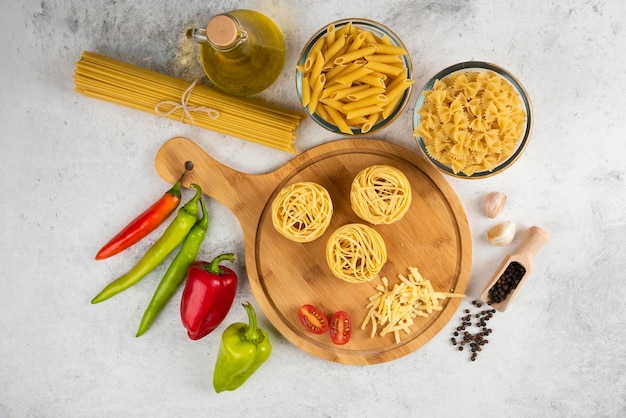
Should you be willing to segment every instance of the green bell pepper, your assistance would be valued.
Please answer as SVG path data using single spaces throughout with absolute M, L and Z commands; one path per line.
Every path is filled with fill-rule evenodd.
M 272 351 L 268 334 L 263 330 L 257 327 L 257 318 L 253 307 L 248 301 L 242 304 L 248 315 L 249 324 L 241 323 L 233 323 L 223 332 L 213 377 L 213 386 L 217 393 L 227 390 L 232 391 L 240 387 L 269 357 Z

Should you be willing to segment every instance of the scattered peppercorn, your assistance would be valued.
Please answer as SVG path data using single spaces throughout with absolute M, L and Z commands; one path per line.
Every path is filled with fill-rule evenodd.
M 482 352 L 482 347 L 488 343 L 487 337 L 492 333 L 492 329 L 486 327 L 487 323 L 494 315 L 496 311 L 495 309 L 482 310 L 474 315 L 471 314 L 469 309 L 465 309 L 464 313 L 468 314 L 461 317 L 461 324 L 453 333 L 451 340 L 453 346 L 457 346 L 458 351 L 463 351 L 463 349 L 466 344 L 470 346 L 471 356 L 471 361 L 475 361 L 479 352 Z M 472 317 L 476 318 L 475 319 L 474 323 L 476 327 L 481 328 L 480 332 L 471 333 L 465 329 L 472 326 Z M 479 308 L 483 305 L 476 300 L 471 303 L 475 308 Z M 462 340 L 456 340 L 460 333 L 457 331 L 464 331 Z

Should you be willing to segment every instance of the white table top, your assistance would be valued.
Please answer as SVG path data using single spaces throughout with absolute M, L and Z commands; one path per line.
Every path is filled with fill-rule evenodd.
M 0 276 L 0 416 L 199 416 L 222 417 L 245 414 L 266 417 L 545 416 L 623 416 L 626 412 L 626 338 L 624 334 L 626 249 L 624 118 L 626 111 L 626 30 L 623 23 L 626 7 L 621 1 L 400 1 L 396 2 L 246 1 L 219 2 L 195 1 L 41 1 L 5 2 L 0 19 L 0 44 L 5 62 L 0 68 L 1 181 Z M 260 323 L 270 334 L 274 350 L 269 360 L 237 391 L 216 395 L 210 385 L 220 334 L 229 323 L 245 319 L 243 309 L 233 309 L 215 334 L 199 342 L 189 341 L 180 323 L 177 303 L 171 303 L 146 336 L 134 338 L 137 323 L 165 267 L 109 302 L 92 307 L 89 300 L 109 281 L 126 270 L 150 245 L 150 239 L 111 259 L 95 262 L 94 253 L 113 232 L 164 192 L 167 186 L 154 171 L 154 156 L 161 145 L 174 135 L 193 138 L 220 162 L 243 172 L 265 173 L 285 164 L 293 155 L 259 145 L 82 96 L 73 91 L 72 73 L 82 50 L 89 50 L 189 80 L 202 74 L 192 45 L 184 37 L 185 28 L 203 24 L 210 16 L 236 7 L 257 9 L 271 17 L 283 30 L 288 47 L 287 64 L 278 81 L 258 97 L 297 110 L 293 68 L 302 45 L 313 32 L 336 18 L 366 17 L 387 25 L 403 39 L 412 55 L 416 86 L 410 106 L 391 127 L 373 136 L 418 151 L 411 134 L 411 113 L 417 92 L 427 79 L 446 66 L 466 60 L 483 60 L 501 65 L 516 74 L 529 91 L 534 107 L 534 131 L 525 155 L 504 174 L 478 181 L 449 180 L 466 209 L 473 238 L 473 267 L 466 298 L 449 324 L 427 344 L 409 355 L 387 363 L 361 367 L 341 365 L 305 353 L 282 337 L 260 313 Z M 501 260 L 532 224 L 548 230 L 551 239 L 534 260 L 532 275 L 507 312 L 494 316 L 489 344 L 474 363 L 452 346 L 449 339 L 463 311 L 479 293 Z M 212 221 L 199 258 L 208 258 L 223 250 L 232 250 L 243 260 L 242 230 L 232 212 L 209 199 Z M 488 191 L 504 191 L 509 199 L 499 219 L 516 221 L 519 233 L 511 247 L 496 247 L 485 242 L 484 233 L 497 221 L 483 216 L 481 202 Z M 298 130 L 297 147 L 301 151 L 337 138 L 306 119 Z M 241 283 L 234 305 L 253 299 L 243 265 L 238 265 Z

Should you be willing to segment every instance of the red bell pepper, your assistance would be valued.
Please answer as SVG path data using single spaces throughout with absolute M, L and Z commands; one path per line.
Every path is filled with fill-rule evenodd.
M 225 318 L 231 307 L 236 293 L 238 281 L 236 274 L 230 269 L 218 264 L 225 260 L 235 262 L 235 254 L 227 253 L 218 256 L 210 262 L 197 261 L 192 264 L 188 271 L 184 290 L 182 295 L 181 308 L 181 317 L 183 325 L 187 329 L 189 338 L 193 340 L 201 339 L 216 329 Z

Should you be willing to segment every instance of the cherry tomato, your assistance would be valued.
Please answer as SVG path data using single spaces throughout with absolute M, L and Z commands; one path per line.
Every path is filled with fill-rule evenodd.
M 314 306 L 307 304 L 301 307 L 298 312 L 298 316 L 300 321 L 303 325 L 308 330 L 313 333 L 318 334 L 323 334 L 328 330 L 329 324 L 327 317 L 321 312 L 321 310 Z
M 331 339 L 335 344 L 340 345 L 346 344 L 350 339 L 352 330 L 352 326 L 351 319 L 348 313 L 343 311 L 339 311 L 334 314 L 331 318 L 330 323 L 330 335 Z

